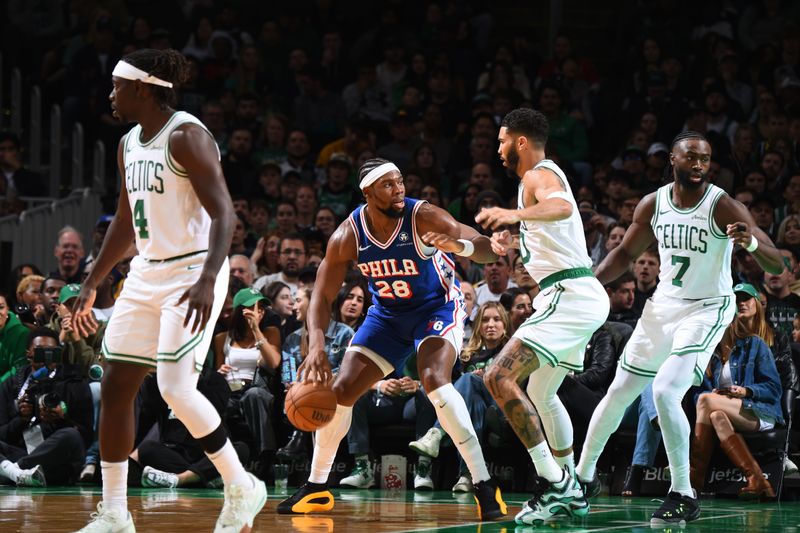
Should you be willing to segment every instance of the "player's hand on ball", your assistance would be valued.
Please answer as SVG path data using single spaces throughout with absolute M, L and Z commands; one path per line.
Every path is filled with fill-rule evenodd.
M 732 239 L 734 243 L 739 245 L 745 248 L 751 244 L 753 236 L 748 225 L 743 222 L 739 222 L 732 224 L 728 224 L 726 230 L 728 237 Z
M 318 382 L 326 384 L 330 383 L 333 378 L 331 367 L 324 350 L 309 350 L 309 353 L 298 368 L 297 371 L 298 376 L 302 376 L 300 379 L 305 382 Z
M 458 253 L 464 250 L 464 245 L 448 235 L 435 232 L 427 232 L 422 237 L 422 241 L 426 244 L 434 247 L 446 253 Z
M 494 232 L 491 237 L 491 247 L 493 252 L 499 255 L 507 255 L 508 249 L 512 247 L 513 241 L 513 237 L 509 230 L 503 230 L 498 232 Z
M 506 209 L 497 207 L 482 209 L 475 217 L 476 222 L 486 229 L 497 229 L 503 226 L 515 224 L 520 221 L 517 210 Z

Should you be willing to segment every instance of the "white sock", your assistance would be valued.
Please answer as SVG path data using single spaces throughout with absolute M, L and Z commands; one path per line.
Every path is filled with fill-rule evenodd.
M 315 432 L 315 442 L 311 465 L 311 472 L 308 481 L 312 483 L 322 484 L 326 483 L 340 443 L 350 428 L 352 417 L 352 406 L 337 405 L 336 413 L 330 423 Z
M 544 441 L 527 450 L 532 459 L 536 469 L 537 473 L 540 477 L 544 478 L 551 482 L 557 482 L 563 480 L 563 472 L 552 456 L 548 443 Z
M 230 440 L 226 439 L 225 445 L 220 449 L 212 454 L 207 455 L 223 479 L 225 486 L 237 485 L 249 488 L 254 488 L 253 483 L 242 465 Z
M 483 456 L 481 447 L 476 435 L 464 399 L 450 382 L 449 383 L 429 393 L 428 396 L 435 407 L 439 421 L 443 429 L 449 434 L 470 472 L 474 483 L 490 480 L 490 476 Z
M 128 461 L 116 462 L 107 462 L 101 460 L 102 486 L 103 503 L 105 508 L 120 511 L 123 517 L 127 515 L 127 491 Z
M 659 417 L 659 423 L 670 468 L 671 490 L 690 497 L 694 497 L 690 480 L 689 451 L 691 427 L 681 405 L 682 398 L 691 386 L 694 378 L 694 369 L 697 358 L 689 355 L 670 355 L 659 370 L 653 383 L 653 397 Z
M 596 464 L 610 436 L 618 427 L 628 406 L 640 395 L 642 391 L 651 380 L 651 378 L 636 375 L 618 367 L 616 374 L 605 396 L 598 405 L 592 416 L 579 462 L 576 469 L 576 473 L 579 479 L 587 482 L 594 478 Z
M 14 463 L 9 460 L 4 460 L 0 465 L 0 473 L 3 477 L 7 477 L 12 482 L 16 483 L 18 478 L 22 471 L 16 463 Z
M 575 453 L 571 452 L 567 455 L 563 456 L 553 456 L 556 463 L 562 469 L 566 468 L 571 478 L 575 478 L 575 469 L 574 454 Z

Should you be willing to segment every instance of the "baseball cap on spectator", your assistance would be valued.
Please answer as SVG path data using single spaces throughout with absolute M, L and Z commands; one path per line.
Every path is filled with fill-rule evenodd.
M 112 215 L 105 214 L 101 216 L 100 216 L 96 222 L 95 225 L 96 228 L 104 227 L 107 228 L 113 220 L 114 216 Z
M 328 166 L 336 164 L 342 166 L 346 166 L 348 169 L 352 167 L 352 163 L 350 157 L 344 152 L 334 152 L 330 157 L 328 162 Z
M 265 172 L 267 168 L 271 168 L 277 170 L 281 174 L 281 168 L 280 164 L 277 160 L 271 159 L 267 159 L 262 163 L 260 171 L 261 173 Z
M 759 294 L 756 288 L 752 285 L 748 283 L 740 283 L 734 286 L 733 290 L 735 294 L 740 293 L 744 293 L 748 295 L 753 298 L 759 298 Z
M 648 157 L 657 154 L 662 153 L 669 154 L 669 148 L 665 143 L 657 142 L 651 145 L 648 149 L 647 154 Z
M 628 145 L 623 151 L 621 155 L 623 160 L 627 158 L 632 156 L 637 157 L 640 159 L 644 159 L 645 153 L 641 148 L 635 145 Z
M 245 288 L 238 291 L 234 297 L 233 302 L 233 307 L 235 308 L 240 306 L 245 307 L 250 307 L 259 301 L 268 299 L 260 293 L 257 289 L 251 288 Z
M 76 297 L 80 294 L 81 286 L 78 284 L 72 283 L 74 284 L 68 284 L 61 288 L 59 295 L 59 303 L 64 304 L 69 300 Z
M 502 198 L 496 191 L 492 190 L 485 190 L 478 194 L 476 201 L 476 205 L 480 207 L 483 202 L 487 200 L 492 200 L 495 206 L 503 206 L 503 202 Z

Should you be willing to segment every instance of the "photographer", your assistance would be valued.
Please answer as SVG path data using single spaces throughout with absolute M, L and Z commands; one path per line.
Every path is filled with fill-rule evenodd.
M 85 447 L 92 437 L 92 405 L 91 394 L 86 380 L 76 373 L 74 368 L 63 364 L 63 354 L 56 333 L 45 327 L 30 332 L 26 353 L 29 363 L 0 386 L 0 476 L 19 485 L 44 486 L 46 480 L 52 484 L 66 484 L 74 482 L 84 459 Z

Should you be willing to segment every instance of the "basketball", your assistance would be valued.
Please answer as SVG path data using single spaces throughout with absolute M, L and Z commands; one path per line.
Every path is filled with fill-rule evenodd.
M 336 396 L 330 385 L 312 382 L 298 382 L 290 388 L 285 399 L 285 411 L 290 422 L 298 429 L 302 431 L 314 431 L 328 424 L 335 414 L 337 403 Z

